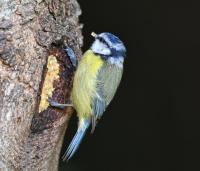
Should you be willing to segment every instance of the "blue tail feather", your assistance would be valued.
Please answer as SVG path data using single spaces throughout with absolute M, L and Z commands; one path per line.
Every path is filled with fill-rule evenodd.
M 74 154 L 77 150 L 80 145 L 81 142 L 86 132 L 88 127 L 89 127 L 90 123 L 90 121 L 84 121 L 84 123 L 80 125 L 77 131 L 70 144 L 68 148 L 62 158 L 64 162 L 66 160 L 68 161 Z

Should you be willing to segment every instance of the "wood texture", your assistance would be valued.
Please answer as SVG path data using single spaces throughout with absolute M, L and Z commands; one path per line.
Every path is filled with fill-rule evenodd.
M 67 125 L 66 124 L 72 110 L 69 108 L 65 109 L 64 111 L 50 108 L 44 113 L 38 113 L 38 105 L 40 101 L 40 97 L 41 87 L 44 79 L 47 59 L 49 54 L 54 54 L 60 61 L 62 73 L 67 76 L 60 79 L 61 84 L 54 84 L 58 91 L 55 93 L 54 98 L 61 102 L 65 102 L 69 101 L 70 91 L 73 76 L 73 72 L 68 65 L 70 65 L 69 60 L 66 64 L 63 59 L 68 57 L 62 52 L 62 45 L 53 46 L 52 43 L 56 45 L 62 40 L 64 35 L 67 39 L 68 45 L 73 48 L 77 56 L 81 56 L 80 48 L 82 44 L 81 26 L 78 19 L 81 12 L 80 8 L 76 0 L 20 0 L 0 0 L 0 170 L 17 171 L 29 170 L 56 171 L 58 168 L 59 155 L 65 130 Z

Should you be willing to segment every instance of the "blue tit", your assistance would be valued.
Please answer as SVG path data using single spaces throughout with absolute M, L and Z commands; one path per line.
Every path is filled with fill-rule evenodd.
M 89 126 L 92 125 L 92 133 L 94 130 L 97 122 L 102 116 L 107 107 L 113 98 L 115 94 L 122 77 L 123 69 L 123 64 L 126 54 L 126 49 L 123 43 L 119 38 L 114 35 L 110 33 L 105 32 L 98 35 L 94 33 L 91 34 L 95 39 L 90 49 L 86 51 L 78 64 L 77 69 L 75 73 L 72 90 L 71 99 L 73 106 L 77 112 L 78 120 L 78 128 L 76 133 L 68 148 L 63 157 L 63 160 L 69 160 L 74 154 L 77 150 Z

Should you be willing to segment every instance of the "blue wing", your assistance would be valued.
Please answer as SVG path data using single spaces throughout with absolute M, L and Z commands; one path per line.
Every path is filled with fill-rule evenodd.
M 96 90 L 96 94 L 93 101 L 92 107 L 93 111 L 92 120 L 92 132 L 94 131 L 96 124 L 97 120 L 101 118 L 103 114 L 110 102 L 113 98 L 115 94 L 119 84 L 122 76 L 123 68 L 119 68 L 118 66 L 106 63 L 103 66 L 98 72 Z

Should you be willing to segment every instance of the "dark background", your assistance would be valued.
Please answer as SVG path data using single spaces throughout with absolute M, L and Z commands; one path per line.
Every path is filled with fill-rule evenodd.
M 83 51 L 87 50 L 94 39 L 90 35 L 91 31 L 99 32 L 110 32 L 116 34 L 125 44 L 127 48 L 127 59 L 125 63 L 123 78 L 117 93 L 98 125 L 93 136 L 88 132 L 78 151 L 71 160 L 67 163 L 60 162 L 61 170 L 74 171 L 109 171 L 113 170 L 118 171 L 128 170 L 141 171 L 158 170 L 162 171 L 183 170 L 187 171 L 200 169 L 200 106 L 199 59 L 200 55 L 199 50 L 200 30 L 199 23 L 200 19 L 199 10 L 199 4 L 193 1 L 177 1 L 127 0 L 120 1 L 114 0 L 79 0 L 83 13 L 80 19 L 84 26 L 83 30 L 84 40 L 84 44 Z M 62 153 L 63 154 L 76 131 L 77 121 L 75 115 L 70 122 L 63 148 Z

